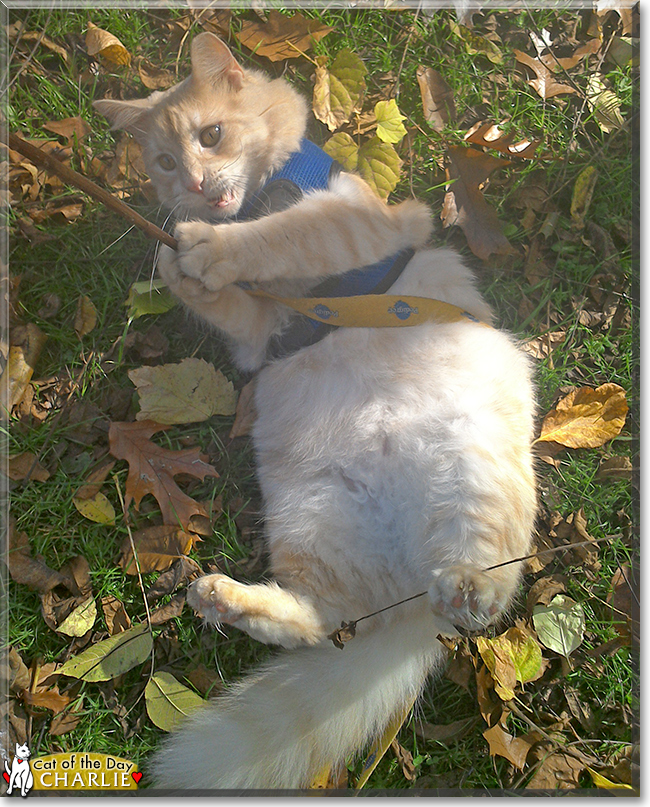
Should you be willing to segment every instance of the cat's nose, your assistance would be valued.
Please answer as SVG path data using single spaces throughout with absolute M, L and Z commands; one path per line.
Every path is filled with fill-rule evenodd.
M 191 192 L 198 193 L 203 193 L 204 189 L 204 177 L 192 177 L 188 179 L 186 185 L 186 189 Z

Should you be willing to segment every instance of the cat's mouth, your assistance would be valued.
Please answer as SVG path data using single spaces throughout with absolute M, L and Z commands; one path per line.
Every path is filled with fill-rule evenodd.
M 226 190 L 216 197 L 207 199 L 207 202 L 210 207 L 214 209 L 223 209 L 231 207 L 235 205 L 237 200 L 233 190 Z

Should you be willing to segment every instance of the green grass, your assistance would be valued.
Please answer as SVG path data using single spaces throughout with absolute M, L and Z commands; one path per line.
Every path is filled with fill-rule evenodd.
M 625 513 L 635 521 L 635 492 L 628 481 L 602 481 L 597 474 L 601 458 L 634 451 L 638 418 L 638 312 L 634 306 L 638 277 L 630 224 L 636 212 L 630 125 L 608 135 L 600 129 L 584 101 L 589 70 L 570 71 L 578 93 L 543 101 L 515 68 L 513 48 L 525 49 L 529 30 L 568 30 L 580 12 L 569 9 L 494 13 L 504 62 L 496 66 L 481 55 L 471 54 L 449 27 L 454 13 L 333 9 L 304 11 L 334 28 L 311 52 L 332 58 L 343 47 L 358 53 L 368 68 L 366 110 L 397 88 L 397 100 L 411 133 L 410 149 L 398 146 L 405 164 L 395 200 L 414 194 L 426 200 L 437 214 L 443 203 L 445 178 L 441 163 L 446 147 L 463 144 L 463 133 L 478 120 L 489 120 L 522 137 L 544 138 L 536 159 L 516 161 L 494 175 L 485 192 L 520 255 L 477 266 L 480 285 L 501 323 L 523 340 L 561 329 L 568 335 L 547 360 L 535 362 L 540 417 L 555 404 L 563 388 L 616 382 L 626 389 L 632 412 L 622 435 L 602 448 L 562 452 L 559 471 L 539 462 L 541 526 L 552 511 L 567 516 L 583 507 L 593 537 L 622 536 L 600 550 L 601 569 L 592 576 L 558 558 L 547 570 L 526 578 L 511 620 L 525 614 L 525 593 L 535 579 L 553 571 L 569 578 L 569 593 L 586 608 L 587 634 L 574 669 L 565 670 L 556 658 L 547 676 L 525 687 L 526 714 L 547 727 L 562 694 L 549 695 L 549 677 L 556 675 L 555 689 L 571 684 L 597 717 L 595 737 L 574 721 L 561 734 L 563 743 L 582 740 L 600 761 L 634 736 L 623 718 L 623 707 L 636 711 L 635 651 L 627 648 L 586 664 L 585 653 L 616 636 L 606 599 L 618 564 L 636 559 L 635 541 L 626 534 Z M 33 246 L 19 232 L 16 221 L 27 214 L 20 202 L 9 211 L 11 271 L 22 276 L 17 313 L 49 336 L 35 372 L 39 379 L 78 377 L 78 388 L 65 408 L 83 403 L 91 407 L 85 417 L 109 419 L 117 392 L 133 389 L 126 372 L 141 364 L 137 354 L 122 349 L 126 330 L 144 332 L 155 322 L 170 342 L 165 362 L 196 354 L 214 363 L 240 386 L 243 380 L 229 363 L 225 345 L 178 310 L 128 323 L 124 303 L 131 283 L 151 277 L 153 259 L 152 243 L 94 203 L 86 200 L 83 216 L 68 226 L 38 225 L 52 240 Z M 138 579 L 126 576 L 115 563 L 127 528 L 100 526 L 82 518 L 70 501 L 106 442 L 80 443 L 76 425 L 53 412 L 41 423 L 13 421 L 4 435 L 10 454 L 33 450 L 53 473 L 48 482 L 12 483 L 12 510 L 18 529 L 27 531 L 33 551 L 55 570 L 79 553 L 88 558 L 95 599 L 111 594 L 121 599 L 134 622 L 145 617 Z M 525 786 L 531 772 L 518 773 L 504 758 L 490 756 L 474 688 L 469 692 L 441 677 L 428 686 L 414 716 L 403 726 L 398 739 L 413 755 L 418 779 L 407 783 L 391 751 L 383 759 L 366 787 L 397 789 L 424 787 L 494 789 Z M 7 110 L 8 129 L 33 137 L 52 137 L 42 126 L 49 120 L 79 115 L 92 125 L 86 143 L 94 155 L 112 150 L 116 139 L 91 104 L 110 90 L 131 98 L 146 94 L 136 70 L 105 69 L 89 74 L 82 46 L 74 51 L 68 64 L 43 47 L 35 50 L 32 63 L 14 80 Z M 228 441 L 230 419 L 215 417 L 206 423 L 174 428 L 155 439 L 176 449 L 190 441 L 207 451 L 221 478 L 191 486 L 191 495 L 200 501 L 221 496 L 225 508 L 213 531 L 191 554 L 204 566 L 215 561 L 226 572 L 242 577 L 241 564 L 253 550 L 237 523 L 240 509 L 259 506 L 251 447 L 246 440 Z M 106 687 L 83 683 L 84 717 L 74 731 L 57 738 L 47 734 L 50 714 L 40 709 L 32 720 L 32 753 L 82 749 L 115 753 L 143 764 L 163 734 L 147 719 L 142 693 L 148 672 L 146 664 L 129 672 L 115 687 L 116 698 L 130 711 L 121 724 Z M 12 12 L 10 22 L 24 18 L 28 30 L 43 31 L 57 43 L 82 45 L 87 18 L 116 35 L 130 52 L 174 71 L 178 55 L 162 25 L 183 11 L 105 10 L 52 12 L 38 9 Z M 188 670 L 203 664 L 229 682 L 267 656 L 270 650 L 232 629 L 225 636 L 202 627 L 187 607 L 181 616 L 156 629 L 156 669 L 172 671 L 182 682 Z M 27 662 L 64 660 L 70 641 L 45 626 L 37 593 L 11 583 L 9 641 Z M 556 227 L 542 246 L 549 272 L 538 280 L 527 279 L 522 256 L 546 214 L 537 214 L 532 230 L 524 230 L 518 196 L 527 183 L 544 185 L 557 215 Z M 440 70 L 454 92 L 458 121 L 437 134 L 423 118 L 416 73 L 419 64 Z M 571 223 L 570 204 L 576 177 L 591 164 L 599 173 L 588 217 L 608 233 L 615 252 L 616 264 Z M 579 324 L 577 312 L 600 310 L 590 291 L 595 277 L 605 274 L 599 284 L 628 300 L 633 324 L 615 331 Z M 630 123 L 638 105 L 638 77 L 631 68 L 604 63 L 601 71 L 621 102 L 623 118 Z M 418 720 L 442 725 L 474 715 L 480 718 L 471 733 L 449 745 L 421 740 L 414 731 Z M 98 326 L 80 342 L 73 329 L 78 294 L 87 294 L 98 309 Z M 287 77 L 310 97 L 313 65 L 304 58 L 287 63 Z M 231 45 L 245 65 L 261 66 L 279 75 L 284 66 L 253 56 L 233 38 Z M 436 240 L 470 255 L 464 236 L 455 228 L 438 231 Z M 155 523 L 157 507 L 145 498 L 140 513 L 133 513 L 135 529 Z M 161 221 L 164 214 L 137 195 L 128 201 L 147 217 Z M 61 308 L 52 319 L 40 316 L 46 293 L 59 296 Z M 186 75 L 190 37 L 201 30 L 195 22 L 180 54 L 180 77 Z M 321 144 L 330 136 L 327 128 L 312 118 L 309 133 Z M 232 30 L 256 16 L 251 11 L 233 13 Z M 117 510 L 120 502 L 113 481 L 102 488 Z M 123 462 L 113 470 L 123 491 L 127 474 Z M 93 640 L 103 637 L 103 615 L 99 615 Z M 477 31 L 487 33 L 485 17 L 476 15 Z M 512 721 L 519 734 L 529 730 L 524 723 Z M 14 54 L 13 75 L 21 62 Z M 58 191 L 47 199 L 69 195 Z

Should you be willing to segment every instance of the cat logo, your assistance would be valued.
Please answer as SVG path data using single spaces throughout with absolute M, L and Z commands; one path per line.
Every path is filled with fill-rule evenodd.
M 10 768 L 8 764 L 8 760 L 5 756 L 4 763 L 5 769 L 2 774 L 8 785 L 6 793 L 10 796 L 15 789 L 19 789 L 21 797 L 25 797 L 33 787 L 34 783 L 33 775 L 30 766 L 29 758 L 31 754 L 30 750 L 27 745 L 21 745 L 16 743 L 15 750 L 15 754 Z
M 333 311 L 327 306 L 323 304 L 318 304 L 308 311 L 321 319 L 327 320 L 333 317 L 335 318 L 339 316 L 338 311 Z
M 413 307 L 400 300 L 396 302 L 394 306 L 388 308 L 388 313 L 393 314 L 399 319 L 403 321 L 408 319 L 413 314 L 418 314 L 418 307 Z

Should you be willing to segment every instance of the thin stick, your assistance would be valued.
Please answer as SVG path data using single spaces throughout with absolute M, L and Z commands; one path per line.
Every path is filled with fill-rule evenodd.
M 618 536 L 607 536 L 602 538 L 579 542 L 547 549 L 545 548 L 537 553 L 531 554 L 513 559 L 488 567 L 481 571 L 486 572 L 515 563 L 522 562 L 536 556 L 536 554 L 551 553 L 562 551 L 570 550 L 577 547 L 586 546 L 611 540 Z M 424 591 L 397 602 L 347 623 L 343 623 L 342 627 L 353 630 L 359 622 L 388 610 L 412 600 L 426 595 L 428 591 Z M 340 632 L 336 629 L 328 638 L 336 635 Z
M 36 165 L 47 170 L 61 179 L 67 184 L 75 186 L 123 217 L 144 232 L 147 236 L 158 240 L 174 249 L 178 247 L 176 239 L 170 234 L 164 231 L 143 217 L 127 205 L 93 182 L 64 164 L 53 156 L 16 135 L 9 132 L 5 145 L 26 157 Z

